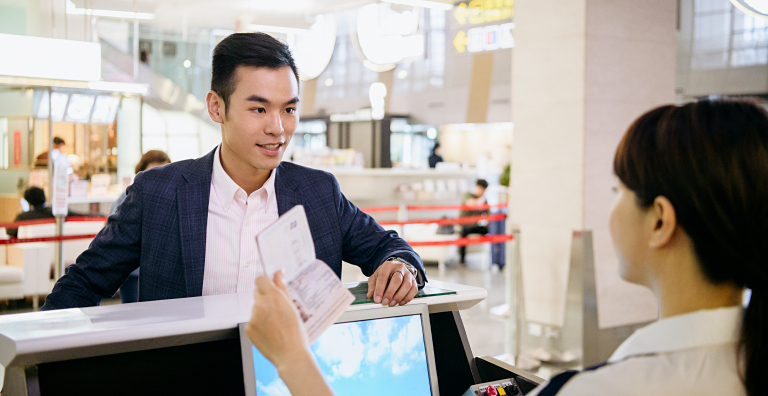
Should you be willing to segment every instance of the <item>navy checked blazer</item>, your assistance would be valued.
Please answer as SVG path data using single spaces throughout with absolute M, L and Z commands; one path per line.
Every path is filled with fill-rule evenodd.
M 47 296 L 42 310 L 46 310 L 99 305 L 101 300 L 112 297 L 133 270 L 140 266 L 139 300 L 143 301 L 202 296 L 208 210 L 214 155 L 212 151 L 201 158 L 182 161 L 140 172 L 127 190 L 126 198 L 85 252 L 81 254 L 54 286 L 52 293 Z M 426 280 L 421 258 L 393 231 L 386 231 L 368 215 L 361 211 L 342 194 L 337 181 L 330 173 L 283 162 L 276 168 L 275 187 L 279 215 L 298 205 L 304 205 L 315 246 L 317 258 L 325 262 L 340 276 L 342 260 L 359 266 L 364 274 L 370 276 L 389 256 L 399 257 L 417 267 Z

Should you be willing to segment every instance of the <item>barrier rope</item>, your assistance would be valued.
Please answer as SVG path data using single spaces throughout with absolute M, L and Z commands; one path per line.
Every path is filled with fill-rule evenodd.
M 55 224 L 55 218 L 48 218 L 44 219 L 23 220 L 14 222 L 6 223 L 0 223 L 0 228 L 15 229 L 21 226 L 33 225 L 46 224 Z M 79 222 L 102 221 L 106 221 L 108 217 L 98 216 L 70 216 L 65 218 L 65 222 Z
M 407 206 L 408 210 L 420 211 L 441 210 L 455 210 L 453 209 L 472 211 L 479 211 L 488 210 L 492 208 L 506 208 L 508 204 L 504 203 L 503 204 L 487 205 L 411 205 Z
M 452 245 L 463 246 L 486 243 L 503 243 L 514 239 L 514 235 L 498 234 L 496 235 L 492 235 L 474 238 L 467 237 L 449 240 L 427 241 L 408 241 L 409 245 L 413 247 L 426 246 L 439 246 Z
M 494 214 L 492 215 L 481 215 L 456 218 L 433 219 L 402 221 L 382 221 L 378 223 L 381 225 L 397 225 L 420 224 L 437 224 L 441 226 L 460 224 L 469 224 L 476 223 L 479 221 L 486 220 L 490 222 L 500 221 L 506 219 L 506 214 Z
M 507 203 L 500 203 L 502 204 L 486 205 L 412 205 L 406 206 L 407 210 L 421 211 L 442 210 L 471 210 L 469 211 L 488 210 L 494 208 L 507 208 Z M 361 207 L 360 210 L 366 213 L 391 212 L 396 212 L 401 208 L 397 206 L 388 206 L 384 207 Z
M 0 239 L 0 245 L 18 244 L 22 243 L 41 242 L 51 242 L 72 240 L 93 238 L 98 234 L 88 234 L 86 235 L 77 235 L 55 236 L 48 237 L 26 238 L 20 238 Z

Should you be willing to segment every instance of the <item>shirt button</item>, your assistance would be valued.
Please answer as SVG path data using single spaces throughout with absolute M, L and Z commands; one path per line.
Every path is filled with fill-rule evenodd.
M 244 266 L 245 268 L 249 268 L 250 266 L 250 262 L 246 262 Z
M 250 227 L 251 225 L 251 221 L 247 221 L 246 224 L 247 227 Z

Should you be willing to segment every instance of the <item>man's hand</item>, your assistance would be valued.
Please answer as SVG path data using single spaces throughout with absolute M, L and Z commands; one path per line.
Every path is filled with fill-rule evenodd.
M 418 286 L 417 281 L 404 264 L 390 261 L 386 261 L 380 266 L 368 280 L 368 288 L 367 299 L 373 298 L 375 303 L 380 303 L 385 306 L 405 305 L 412 300 L 418 291 Z

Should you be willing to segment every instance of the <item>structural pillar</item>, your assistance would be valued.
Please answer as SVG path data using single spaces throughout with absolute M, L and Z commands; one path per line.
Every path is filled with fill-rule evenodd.
M 608 229 L 608 218 L 615 197 L 612 189 L 617 183 L 612 170 L 612 163 L 617 145 L 631 122 L 650 108 L 674 101 L 675 77 L 677 0 L 516 0 L 515 5 L 515 47 L 513 51 L 512 84 L 512 111 L 515 130 L 512 159 L 510 210 L 512 223 L 520 226 L 525 308 L 528 321 L 562 327 L 565 316 L 566 289 L 573 231 L 593 231 L 599 326 L 607 328 L 654 320 L 657 316 L 656 303 L 649 290 L 623 281 L 618 276 L 618 263 Z

